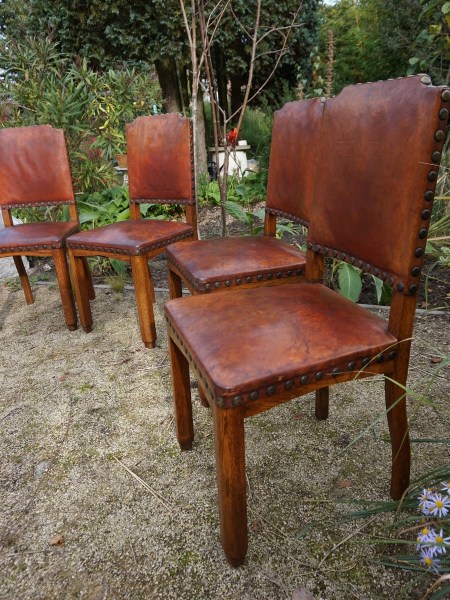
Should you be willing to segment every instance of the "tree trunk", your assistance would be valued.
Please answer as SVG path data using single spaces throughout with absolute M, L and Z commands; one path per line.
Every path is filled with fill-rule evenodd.
M 197 177 L 207 173 L 207 157 L 205 125 L 205 119 L 203 99 L 203 92 L 199 88 L 197 99 Z
M 234 75 L 230 77 L 231 83 L 231 115 L 241 110 L 243 99 L 242 88 L 247 82 L 242 75 Z M 233 120 L 233 122 L 237 122 L 238 118 L 238 114 Z
M 169 57 L 161 57 L 155 61 L 155 67 L 162 92 L 166 109 L 168 113 L 177 112 L 182 112 L 182 105 L 180 97 L 176 66 L 173 58 Z

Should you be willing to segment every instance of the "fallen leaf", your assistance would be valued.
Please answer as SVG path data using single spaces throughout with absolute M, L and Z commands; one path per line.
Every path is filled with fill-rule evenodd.
M 292 600 L 314 600 L 314 596 L 313 595 L 310 591 L 305 588 L 300 588 L 296 590 L 295 590 L 292 595 Z
M 304 412 L 297 412 L 299 413 L 294 413 L 292 416 L 293 419 L 299 420 L 303 418 L 304 418 L 305 414 Z
M 348 479 L 344 479 L 336 482 L 334 487 L 338 489 L 342 489 L 352 487 L 354 482 L 352 480 Z
M 49 544 L 51 546 L 60 546 L 64 545 L 65 542 L 64 537 L 63 535 L 57 535 L 50 539 Z
M 263 524 L 261 520 L 260 519 L 256 519 L 251 523 L 250 527 L 251 531 L 255 533 L 261 532 L 263 529 Z
M 430 362 L 434 364 L 438 364 L 442 362 L 442 357 L 433 356 L 432 358 L 431 356 Z

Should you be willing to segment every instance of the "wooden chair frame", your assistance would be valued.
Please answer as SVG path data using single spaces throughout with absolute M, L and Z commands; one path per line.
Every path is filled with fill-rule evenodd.
M 403 115 L 402 99 L 407 98 L 415 117 L 416 135 L 409 136 L 411 157 L 397 152 L 399 167 L 408 164 L 413 173 L 396 208 L 396 221 L 390 230 L 403 233 L 395 241 L 394 247 L 404 250 L 404 254 L 391 259 L 392 248 L 367 247 L 363 237 L 348 245 L 340 230 L 353 227 L 362 215 L 349 213 L 349 225 L 344 219 L 336 225 L 334 217 L 339 214 L 341 203 L 330 208 L 325 190 L 334 190 L 350 207 L 354 206 L 354 194 L 340 194 L 338 166 L 355 171 L 356 186 L 359 168 L 364 178 L 369 168 L 364 159 L 366 148 L 372 149 L 370 139 L 359 142 L 364 155 L 357 164 L 353 153 L 337 155 L 337 164 L 331 159 L 326 176 L 317 186 L 315 207 L 309 232 L 305 283 L 254 290 L 244 290 L 231 294 L 216 296 L 216 309 L 208 296 L 171 300 L 166 305 L 177 436 L 182 451 L 191 449 L 194 437 L 189 372 L 193 371 L 211 408 L 214 424 L 221 539 L 228 562 L 235 567 L 244 562 L 248 544 L 246 494 L 244 419 L 310 392 L 316 392 L 315 413 L 319 420 L 328 418 L 330 385 L 378 374 L 385 374 L 385 402 L 392 449 L 391 481 L 390 492 L 393 499 L 400 499 L 409 484 L 411 454 L 405 392 L 419 278 L 450 104 L 450 89 L 432 87 L 428 76 L 420 75 L 412 78 L 345 88 L 341 95 L 330 101 L 328 127 L 336 125 L 337 135 L 329 135 L 326 122 L 320 135 L 323 140 L 322 150 L 328 156 L 330 141 L 343 139 L 340 127 L 354 128 L 353 139 L 361 140 L 358 129 L 364 121 L 358 117 L 376 110 L 378 99 L 388 117 L 383 122 L 392 128 L 391 109 Z M 322 286 L 325 256 L 344 260 L 380 277 L 394 289 L 388 322 L 368 312 Z M 300 314 L 311 315 L 312 320 L 305 322 L 301 338 L 311 342 L 305 350 L 293 348 L 291 327 L 300 328 L 298 315 L 282 307 L 288 299 Z M 251 348 L 263 345 L 268 355 L 264 365 L 259 366 L 249 350 L 242 347 L 248 342 L 246 336 L 251 336 Z M 361 213 L 374 230 L 370 217 L 376 220 L 378 203 L 361 202 Z M 321 341 L 321 328 L 328 332 L 334 325 L 338 334 L 335 340 L 329 337 L 316 350 L 312 344 Z M 367 334 L 346 326 L 345 315 L 357 322 L 367 321 Z M 247 326 L 248 315 L 241 316 L 245 306 L 256 306 L 258 313 Z M 272 363 L 286 351 L 286 370 L 275 368 Z M 368 187 L 368 193 L 380 194 L 379 182 L 375 175 Z M 409 130 L 410 121 L 398 120 L 393 133 Z M 332 344 L 339 348 L 335 359 L 324 351 Z M 380 157 L 391 168 L 381 145 L 375 158 Z M 387 234 L 376 230 L 374 239 L 382 241 Z M 357 345 L 366 335 L 367 347 Z M 362 258 L 353 253 L 355 248 L 363 251 Z M 339 111 L 341 106 L 347 107 L 341 120 Z M 260 330 L 252 328 L 259 318 Z M 241 347 L 243 356 L 234 357 Z M 229 347 L 235 338 L 237 347 Z M 204 348 L 210 338 L 210 347 Z

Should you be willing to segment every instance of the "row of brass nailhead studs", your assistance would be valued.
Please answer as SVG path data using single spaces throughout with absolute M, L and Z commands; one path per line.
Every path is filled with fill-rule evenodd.
M 75 205 L 75 200 L 71 200 L 49 201 L 36 202 L 18 203 L 3 205 L 3 209 L 11 209 L 25 207 L 23 208 L 30 207 L 54 206 L 63 204 L 66 205 Z
M 244 279 L 246 283 L 252 283 L 254 278 L 253 276 L 248 276 L 236 279 L 236 284 L 241 286 L 244 282 Z M 293 270 L 288 270 L 286 273 L 286 277 L 290 277 L 295 275 L 299 276 L 304 274 L 304 269 L 296 269 L 295 274 Z M 275 274 L 269 273 L 265 276 L 267 280 L 272 280 L 275 276 L 275 278 L 279 279 L 283 278 L 283 272 L 280 271 Z M 221 287 L 222 283 L 227 287 L 231 287 L 233 284 L 232 280 L 227 280 L 224 282 L 218 281 L 214 282 L 214 287 L 217 288 Z M 204 288 L 209 291 L 213 285 L 209 283 L 203 285 L 196 283 L 195 285 L 196 289 Z M 260 282 L 264 280 L 264 274 L 258 274 L 255 278 L 256 281 Z
M 130 203 L 136 204 L 147 203 L 175 204 L 194 205 L 196 200 L 188 199 L 158 199 L 138 198 L 130 199 Z
M 62 247 L 62 244 L 54 244 L 50 245 L 46 244 L 41 244 L 39 245 L 28 245 L 24 247 L 23 246 L 11 247 L 2 247 L 0 250 L 2 253 L 19 251 L 19 252 L 23 251 L 27 251 L 45 249 L 49 248 L 54 249 L 58 249 Z
M 370 272 L 383 281 L 387 281 L 389 285 L 393 286 L 395 282 L 395 278 L 393 276 L 389 276 L 385 271 L 380 272 L 378 268 L 366 263 L 360 259 L 351 256 L 347 259 L 349 263 L 362 269 L 366 272 Z M 335 250 L 330 250 L 328 247 L 319 245 L 312 242 L 308 242 L 308 248 L 316 253 L 320 253 L 342 260 L 346 260 L 346 253 Z M 402 282 L 398 282 L 396 287 L 399 292 L 404 292 L 404 285 Z M 413 283 L 409 289 L 410 293 L 415 293 L 417 290 L 417 286 Z
M 297 216 L 279 209 L 272 208 L 270 207 L 266 207 L 266 212 L 273 215 L 282 217 L 287 218 L 302 225 L 306 227 L 309 225 L 307 221 Z
M 439 120 L 444 121 L 448 119 L 449 113 L 448 109 L 444 107 L 438 112 Z M 438 175 L 438 171 L 434 169 L 429 171 L 427 178 L 429 182 L 434 183 L 437 179 Z M 435 133 L 434 137 L 437 142 L 442 142 L 445 137 L 445 131 L 442 129 L 438 129 Z M 433 201 L 434 197 L 434 190 L 426 190 L 424 196 L 425 202 L 429 203 Z M 432 162 L 439 163 L 441 159 L 441 153 L 438 149 L 432 152 L 431 158 Z M 444 102 L 450 102 L 450 89 L 445 89 L 441 95 L 441 100 Z M 426 221 L 430 218 L 431 212 L 430 208 L 424 208 L 421 215 L 422 220 Z M 424 227 L 420 227 L 418 234 L 418 238 L 424 240 L 428 233 L 428 229 Z M 422 258 L 424 254 L 424 247 L 417 247 L 414 252 L 414 256 L 417 258 Z M 415 277 L 420 276 L 421 268 L 418 266 L 414 266 L 411 271 L 411 274 Z M 427 76 L 423 76 L 421 80 L 423 84 L 430 85 L 432 80 Z M 417 291 L 417 287 L 413 284 L 410 288 L 416 288 L 414 291 Z
M 391 350 L 387 355 L 380 353 L 373 358 L 367 357 L 361 359 L 361 367 L 364 367 L 373 360 L 378 363 L 383 363 L 385 359 L 392 360 L 396 359 L 396 350 Z M 299 377 L 297 384 L 295 378 L 289 379 L 284 382 L 283 386 L 286 391 L 290 391 L 296 386 L 305 385 L 311 381 L 310 376 L 305 374 Z M 193 359 L 182 338 L 166 316 L 168 328 L 172 331 L 180 346 L 186 353 L 189 363 L 193 363 Z M 346 369 L 335 367 L 331 372 L 332 378 L 347 371 L 355 371 L 357 360 L 347 362 Z M 248 393 L 248 397 L 250 401 L 256 401 L 260 396 L 261 390 L 254 390 Z M 236 395 L 232 400 L 233 406 L 239 406 L 243 404 L 244 400 L 244 395 Z M 266 396 L 273 396 L 277 391 L 277 385 L 270 385 L 265 390 Z M 204 384 L 208 392 L 213 396 L 206 379 L 200 371 L 196 369 L 201 380 Z M 324 371 L 319 371 L 314 374 L 315 381 L 321 381 L 326 375 Z M 214 399 L 220 408 L 225 407 L 225 401 L 223 397 L 218 397 Z
M 90 250 L 94 250 L 112 253 L 117 254 L 121 254 L 125 255 L 130 253 L 129 251 L 122 249 L 99 246 L 80 244 L 69 242 L 69 247 L 72 249 Z M 140 254 L 144 254 L 153 248 L 160 248 L 185 238 L 193 236 L 192 231 L 184 234 L 173 237 L 168 240 L 158 242 L 140 251 L 138 255 Z
M 311 383 L 311 375 L 303 375 L 299 377 L 298 383 L 296 383 L 295 378 L 286 380 L 283 385 L 284 390 L 289 391 L 297 387 Z M 356 359 L 348 362 L 345 369 L 337 367 L 334 368 L 331 373 L 332 377 L 335 377 L 347 371 L 354 371 L 357 363 Z M 270 385 L 264 390 L 266 396 L 273 396 L 277 391 L 277 385 Z M 244 395 L 236 395 L 232 400 L 233 406 L 239 406 L 243 404 L 244 400 Z M 248 394 L 249 401 L 255 401 L 259 399 L 261 391 L 259 390 L 254 390 Z M 324 371 L 319 371 L 314 374 L 314 381 L 320 381 L 325 378 L 326 374 Z M 374 358 L 377 363 L 383 363 L 386 357 L 382 352 Z M 216 400 L 218 406 L 223 408 L 225 405 L 225 399 L 219 396 Z M 371 361 L 370 357 L 366 357 L 361 360 L 361 366 L 364 367 Z M 389 360 L 394 360 L 396 356 L 396 352 L 392 349 L 387 356 Z

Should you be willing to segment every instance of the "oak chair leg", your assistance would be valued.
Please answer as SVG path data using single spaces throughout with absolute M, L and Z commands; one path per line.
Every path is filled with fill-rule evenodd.
M 84 257 L 75 257 L 70 249 L 68 255 L 71 269 L 74 291 L 81 325 L 85 333 L 88 333 L 92 331 L 92 323 L 93 323 L 89 300 L 88 286 L 86 282 L 86 272 L 83 260 Z
M 72 291 L 72 286 L 67 261 L 66 254 L 64 249 L 57 249 L 52 252 L 60 293 L 65 319 L 66 324 L 69 330 L 75 330 L 77 327 L 77 318 L 74 299 Z
M 181 450 L 191 450 L 194 437 L 189 372 L 189 365 L 187 360 L 169 335 L 169 351 L 171 366 L 171 372 L 174 402 L 174 407 L 177 439 L 179 443 Z
M 82 257 L 83 264 L 84 268 L 84 272 L 87 290 L 88 290 L 88 294 L 89 300 L 94 300 L 95 298 L 95 290 L 93 284 L 92 276 L 91 271 L 89 267 L 88 262 L 86 257 Z
M 238 567 L 244 562 L 248 546 L 245 463 L 244 419 L 239 409 L 221 409 L 214 405 L 214 417 L 216 461 L 221 537 L 222 545 L 228 561 L 234 567 Z
M 404 389 L 398 385 L 394 381 L 398 381 L 402 385 L 406 385 L 406 377 L 400 378 L 396 372 L 390 377 L 393 381 L 385 380 L 385 396 L 387 412 L 387 417 L 391 440 L 392 454 L 392 460 L 391 483 L 390 492 L 392 499 L 399 500 L 409 485 L 410 481 L 410 474 L 411 454 L 408 422 L 407 418 L 406 399 L 406 393 Z
M 146 256 L 131 256 L 131 266 L 133 279 L 135 290 L 138 315 L 142 339 L 146 348 L 154 348 L 156 341 L 156 330 L 154 318 L 153 305 L 154 291 L 150 273 Z
M 182 283 L 181 279 L 175 272 L 168 268 L 168 278 L 170 298 L 182 298 Z
M 318 420 L 326 420 L 329 415 L 329 387 L 325 387 L 315 391 L 315 415 Z
M 35 302 L 34 300 L 29 281 L 21 256 L 13 256 L 14 263 L 19 276 L 22 288 L 25 296 L 26 302 L 29 305 Z

